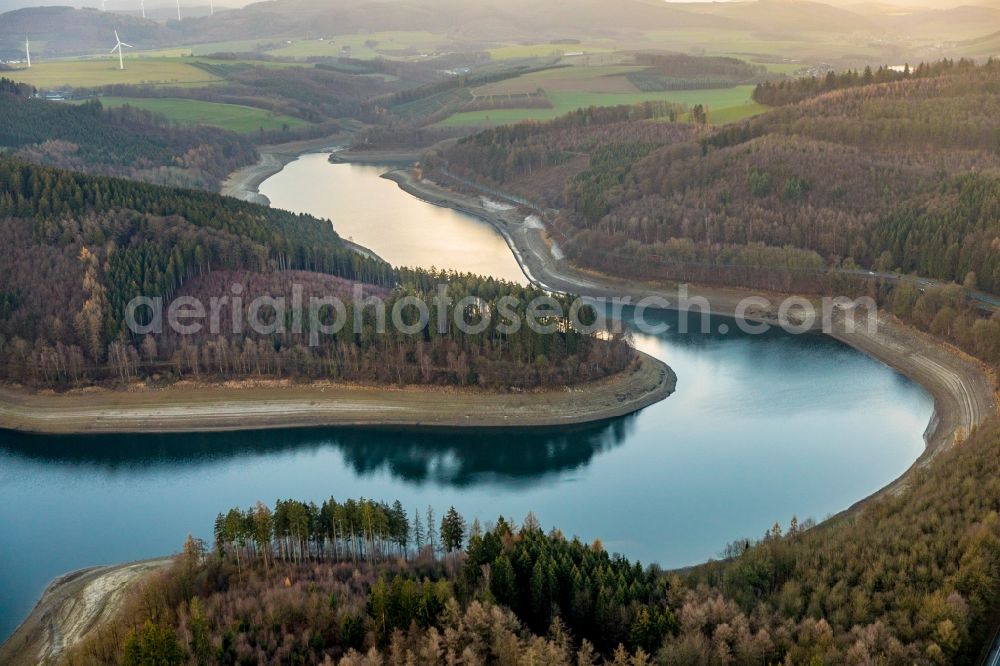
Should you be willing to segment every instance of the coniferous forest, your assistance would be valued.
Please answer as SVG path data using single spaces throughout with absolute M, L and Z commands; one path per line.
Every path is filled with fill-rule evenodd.
M 34 88 L 0 78 L 0 116 L 4 121 L 0 126 L 0 146 L 10 149 L 15 157 L 35 163 L 94 174 L 120 176 L 165 185 L 192 187 L 215 191 L 230 172 L 257 160 L 257 150 L 248 139 L 232 132 L 210 127 L 181 127 L 173 125 L 151 113 L 131 107 L 104 109 L 97 99 L 78 104 L 54 102 L 34 97 Z
M 745 122 L 716 129 L 659 128 L 637 109 L 590 109 L 547 124 L 531 123 L 485 131 L 425 159 L 427 171 L 458 175 L 566 212 L 553 222 L 558 238 L 576 261 L 602 270 L 711 281 L 711 276 L 746 286 L 753 273 L 742 269 L 778 267 L 804 274 L 797 279 L 808 286 L 810 273 L 826 268 L 860 267 L 912 273 L 961 284 L 973 275 L 978 289 L 1000 292 L 1000 256 L 991 242 L 998 232 L 995 210 L 1000 187 L 995 173 L 1000 135 L 1000 111 L 997 107 L 1000 61 L 980 65 L 962 61 L 922 67 L 909 75 L 893 73 L 889 82 L 839 86 Z M 764 275 L 761 286 L 789 287 L 793 284 L 765 284 L 772 276 Z M 556 174 L 567 184 L 560 188 L 550 186 Z
M 709 129 L 652 122 L 642 107 L 582 110 L 548 123 L 527 123 L 487 130 L 424 157 L 425 173 L 461 190 L 473 185 L 548 209 L 547 231 L 576 264 L 617 275 L 741 286 L 788 292 L 870 292 L 904 318 L 994 364 L 1000 363 L 996 342 L 999 326 L 965 298 L 967 291 L 1000 292 L 1000 179 L 997 175 L 1000 134 L 1000 60 L 977 64 L 970 61 L 943 61 L 900 71 L 854 72 L 759 85 L 757 96 L 780 107 L 744 122 Z M 868 271 L 936 279 L 944 285 L 928 287 L 905 281 L 873 279 Z
M 563 325 L 570 311 L 570 299 L 562 296 L 556 334 L 540 333 L 526 326 L 507 333 L 499 316 L 479 333 L 465 334 L 455 326 L 455 306 L 468 309 L 466 321 L 479 322 L 484 308 L 497 313 L 499 299 L 511 298 L 520 319 L 540 290 L 475 276 L 397 269 L 346 247 L 328 222 L 198 191 L 165 188 L 127 180 L 89 176 L 5 159 L 0 160 L 0 214 L 6 221 L 2 228 L 0 350 L 3 378 L 35 386 L 67 387 L 94 381 L 126 382 L 154 376 L 166 381 L 183 378 L 280 377 L 510 388 L 570 384 L 616 373 L 632 364 L 635 354 L 620 335 L 606 341 Z M 257 296 L 291 297 L 294 283 L 309 289 L 303 298 L 336 296 L 347 302 L 346 322 L 337 334 L 318 334 L 314 345 L 309 327 L 272 327 L 277 311 L 268 310 L 267 333 L 243 330 L 193 336 L 136 334 L 124 324 L 127 305 L 134 297 L 200 297 L 205 304 L 213 297 L 229 296 L 233 283 L 243 287 L 243 318 Z M 454 302 L 447 310 L 448 330 L 433 325 L 408 335 L 389 325 L 385 335 L 376 334 L 380 316 L 375 306 L 351 302 L 354 284 L 385 298 L 384 312 L 392 312 L 397 300 L 418 297 L 430 305 L 438 284 L 447 284 Z M 326 310 L 322 324 L 331 325 L 336 313 Z M 464 297 L 476 299 L 474 305 L 461 305 Z M 413 324 L 417 313 L 403 310 Z
M 102 65 L 103 84 L 70 92 L 86 101 L 49 102 L 34 88 L 0 76 L 0 390 L 84 403 L 89 392 L 252 386 L 261 393 L 300 381 L 321 393 L 331 381 L 358 388 L 429 387 L 429 411 L 465 390 L 486 401 L 504 392 L 544 402 L 544 389 L 584 401 L 586 385 L 644 367 L 638 347 L 677 358 L 680 409 L 703 409 L 688 426 L 667 410 L 569 429 L 556 413 L 539 436 L 508 427 L 478 433 L 485 420 L 471 408 L 458 432 L 333 429 L 282 438 L 264 430 L 242 442 L 201 435 L 97 437 L 92 448 L 20 433 L 0 443 L 0 456 L 47 493 L 42 502 L 0 493 L 19 522 L 42 521 L 48 538 L 77 515 L 54 506 L 78 501 L 90 521 L 131 519 L 132 532 L 79 552 L 59 534 L 66 561 L 149 548 L 142 531 L 170 512 L 225 495 L 202 515 L 182 515 L 193 532 L 164 566 L 81 569 L 49 587 L 21 643 L 70 666 L 332 665 L 343 666 L 940 666 L 983 663 L 1000 640 L 1000 299 L 1000 61 L 985 54 L 998 35 L 938 37 L 911 12 L 857 11 L 816 2 L 700 3 L 690 12 L 647 2 L 493 3 L 367 2 L 329 8 L 310 0 L 279 0 L 195 15 L 179 3 L 164 21 L 88 9 L 102 22 L 127 20 L 161 37 Z M 399 181 L 435 204 L 489 211 L 532 286 L 469 273 L 392 265 L 334 231 L 334 222 L 219 195 L 232 172 L 266 158 L 299 153 L 306 138 L 339 161 L 408 163 Z M 721 537 L 715 558 L 672 571 L 619 553 L 636 535 L 568 534 L 530 514 L 479 521 L 506 496 L 534 493 L 578 512 L 573 496 L 611 522 L 631 520 L 675 549 L 688 535 L 656 519 L 678 511 L 718 527 L 772 491 L 782 513 L 803 469 L 834 476 L 797 449 L 776 467 L 770 444 L 815 444 L 817 431 L 878 447 L 859 427 L 889 413 L 886 439 L 924 436 L 928 447 L 906 472 L 865 451 L 838 472 L 866 468 L 852 488 L 903 476 L 846 510 L 840 494 L 814 492 L 827 516 L 782 515 L 763 535 Z M 599 319 L 589 304 L 573 322 L 574 296 L 550 291 L 529 274 L 539 264 L 594 295 L 616 290 L 651 293 L 688 282 L 715 293 L 872 296 L 880 308 L 878 333 L 833 335 L 856 350 L 774 335 L 669 331 L 659 338 L 585 328 Z M 100 101 L 100 95 L 158 101 L 154 108 L 234 106 L 269 117 L 271 129 L 238 133 Z M 136 297 L 214 305 L 198 331 L 136 331 L 159 320 L 155 308 L 132 310 Z M 887 364 L 870 394 L 861 371 L 831 388 L 811 368 L 831 368 L 857 350 Z M 44 57 L 21 64 L 21 35 L 0 68 L 32 82 L 72 60 Z M 112 78 L 144 60 L 193 70 L 197 81 Z M 10 519 L 0 561 L 30 560 L 33 533 Z M 788 34 L 824 35 L 827 22 L 846 24 L 820 55 Z M 705 50 L 695 36 L 738 35 L 747 52 Z M 652 499 L 699 482 L 715 504 Z M 376 486 L 429 501 L 453 490 L 443 506 L 415 506 L 369 493 Z M 914 404 L 870 406 L 859 397 L 898 391 Z M 415 302 L 435 304 L 444 287 L 449 300 L 424 323 Z M 741 344 L 740 365 L 723 365 L 715 350 Z M 154 54 L 172 32 L 184 56 Z M 786 410 L 759 429 L 765 399 Z M 1000 9 L 953 7 L 967 22 Z M 545 331 L 523 325 L 543 300 Z M 154 508 L 190 487 L 192 502 Z M 173 485 L 183 467 L 206 483 Z M 87 618 L 68 632 L 62 622 L 82 607 Z M 872 54 L 890 53 L 900 65 L 877 67 Z M 916 53 L 952 59 L 906 64 Z M 149 413 L 160 411 L 159 393 L 148 390 Z M 665 468 L 691 478 L 664 484 Z M 129 491 L 106 480 L 131 475 Z M 163 413 L 186 410 L 164 397 Z M 791 395 L 808 382 L 816 395 Z
M 546 533 L 530 514 L 520 525 L 502 517 L 490 525 L 468 524 L 454 508 L 437 515 L 434 507 L 408 507 L 364 499 L 310 503 L 288 500 L 228 510 L 217 516 L 212 546 L 190 539 L 172 567 L 133 592 L 117 619 L 70 653 L 69 663 L 175 664 L 288 663 L 387 664 L 487 663 L 724 665 L 733 664 L 922 664 L 973 663 L 989 636 L 1000 575 L 1000 525 L 996 510 L 1000 489 L 1000 429 L 991 424 L 914 476 L 909 493 L 878 498 L 865 511 L 818 525 L 794 518 L 757 539 L 732 542 L 720 561 L 669 573 L 608 553 L 598 540 L 589 544 L 553 529 Z

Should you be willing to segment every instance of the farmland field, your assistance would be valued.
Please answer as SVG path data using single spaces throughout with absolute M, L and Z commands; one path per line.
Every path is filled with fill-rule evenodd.
M 420 31 L 387 31 L 370 33 L 336 35 L 326 39 L 292 40 L 290 44 L 286 44 L 266 50 L 268 54 L 280 57 L 294 57 L 335 56 L 340 54 L 341 48 L 349 46 L 352 58 L 369 59 L 379 57 L 408 57 L 407 51 L 420 52 L 434 51 L 448 42 L 446 36 Z
M 213 58 L 193 53 L 193 51 L 201 51 L 202 47 L 181 47 L 170 49 L 143 51 L 136 55 L 145 58 L 158 58 L 173 59 L 184 65 L 196 65 L 200 63 L 215 65 L 249 64 L 258 67 L 273 68 L 306 67 L 312 66 L 312 63 L 292 61 L 280 61 L 264 59 L 257 59 L 251 57 L 231 59 Z M 208 54 L 225 52 L 217 48 L 207 49 Z
M 175 98 L 127 98 L 110 96 L 100 98 L 103 105 L 110 107 L 126 105 L 158 113 L 177 123 L 207 125 L 242 133 L 252 133 L 261 130 L 277 130 L 286 125 L 291 128 L 307 125 L 306 121 L 286 115 L 275 114 L 262 109 L 232 104 L 227 104 Z
M 118 69 L 118 59 L 112 57 L 97 59 L 37 62 L 30 69 L 24 68 L 5 72 L 3 76 L 41 88 L 78 87 L 90 87 L 117 84 L 184 85 L 205 85 L 221 79 L 203 70 L 174 58 L 129 57 L 126 53 L 125 70 Z
M 752 59 L 752 54 L 809 60 L 828 58 L 839 58 L 846 52 L 859 57 L 877 55 L 881 52 L 878 46 L 867 41 L 844 36 L 826 35 L 823 39 L 795 38 L 764 37 L 755 32 L 734 30 L 724 32 L 700 29 L 650 30 L 631 48 L 640 49 L 659 48 L 682 52 L 698 52 L 708 55 L 740 54 L 741 59 Z
M 638 71 L 643 67 L 627 65 L 615 65 L 613 66 L 579 66 L 561 67 L 534 72 L 513 78 L 481 86 L 471 91 L 478 96 L 532 93 L 539 89 L 543 89 L 547 92 L 620 93 L 638 92 L 638 89 L 623 74 Z
M 548 57 L 554 55 L 561 55 L 568 53 L 582 52 L 586 54 L 613 52 L 615 43 L 610 42 L 599 44 L 589 43 L 573 44 L 555 44 L 551 43 L 510 45 L 486 49 L 493 60 L 506 60 L 510 59 Z
M 729 122 L 762 112 L 765 108 L 752 102 L 751 97 L 754 86 L 744 85 L 729 88 L 656 92 L 613 93 L 560 91 L 546 94 L 553 104 L 551 109 L 538 108 L 528 109 L 498 109 L 457 113 L 437 124 L 441 126 L 494 125 L 518 122 L 524 120 L 549 120 L 576 109 L 592 106 L 610 106 L 650 101 L 670 101 L 688 105 L 703 104 L 709 108 L 712 121 L 716 123 Z

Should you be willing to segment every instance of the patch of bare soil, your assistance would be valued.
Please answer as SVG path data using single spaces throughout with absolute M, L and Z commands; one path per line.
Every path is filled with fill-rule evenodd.
M 166 566 L 171 562 L 170 557 L 112 566 L 100 566 L 66 574 L 51 583 L 30 615 L 0 648 L 0 664 L 14 666 L 58 663 L 63 652 L 83 639 L 92 631 L 113 617 L 124 594 L 145 575 Z
M 664 363 L 642 353 L 633 367 L 606 379 L 582 385 L 521 392 L 494 392 L 475 389 L 415 386 L 393 387 L 320 382 L 302 386 L 286 381 L 250 381 L 203 384 L 184 382 L 157 389 L 135 384 L 127 390 L 102 390 L 32 393 L 13 387 L 0 387 L 0 428 L 41 433 L 181 432 L 323 426 L 533 427 L 585 423 L 627 415 L 665 398 L 674 391 L 676 376 Z

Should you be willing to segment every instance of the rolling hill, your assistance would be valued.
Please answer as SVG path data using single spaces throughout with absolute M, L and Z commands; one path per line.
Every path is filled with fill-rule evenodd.
M 1000 55 L 1000 31 L 982 37 L 965 41 L 958 45 L 958 51 L 963 55 L 977 57 L 984 57 Z
M 917 12 L 905 15 L 893 15 L 884 17 L 882 23 L 888 29 L 896 33 L 929 37 L 937 39 L 962 39 L 981 34 L 992 26 L 1000 26 L 1000 6 L 983 6 L 965 5 L 946 9 L 937 9 Z
M 519 38 L 553 38 L 569 34 L 610 34 L 621 31 L 660 28 L 690 28 L 731 29 L 748 27 L 737 20 L 703 15 L 663 3 L 654 4 L 633 0 L 618 3 L 605 0 L 571 0 L 567 2 L 538 4 L 524 0 L 503 3 L 492 0 L 477 3 L 443 0 L 420 2 L 409 0 L 354 0 L 338 4 L 335 8 L 319 5 L 311 0 L 275 0 L 251 4 L 242 11 L 231 12 L 201 22 L 196 28 L 199 36 L 215 39 L 230 38 L 237 33 L 243 37 L 339 34 L 372 30 L 424 30 L 447 34 L 453 38 L 495 41 Z
M 163 25 L 150 20 L 88 8 L 78 9 L 67 7 L 52 6 L 16 10 L 0 15 L 0 57 L 19 57 L 23 55 L 25 36 L 31 37 L 33 54 L 59 55 L 94 52 L 105 53 L 114 45 L 113 31 L 117 29 L 121 33 L 123 41 L 149 48 L 168 45 L 177 41 L 178 35 Z
M 784 33 L 795 35 L 805 32 L 834 33 L 848 33 L 879 30 L 879 26 L 861 14 L 824 3 L 801 0 L 756 0 L 751 2 L 700 3 L 689 7 L 691 11 L 752 26 L 757 30 L 771 34 Z

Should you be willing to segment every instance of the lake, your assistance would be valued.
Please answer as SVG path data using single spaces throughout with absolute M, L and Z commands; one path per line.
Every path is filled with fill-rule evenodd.
M 80 567 L 156 556 L 178 550 L 188 532 L 210 540 L 215 515 L 231 506 L 288 497 L 319 502 L 330 496 L 401 500 L 410 512 L 433 505 L 438 517 L 452 504 L 467 518 L 487 522 L 501 514 L 519 521 L 531 510 L 543 524 L 588 541 L 599 537 L 609 550 L 668 567 L 688 565 L 717 555 L 730 539 L 762 535 L 776 520 L 786 526 L 791 516 L 821 518 L 843 509 L 899 476 L 923 450 L 922 436 L 932 412 L 932 398 L 918 386 L 879 363 L 831 339 L 816 335 L 793 336 L 779 331 L 752 337 L 740 332 L 680 335 L 675 328 L 660 336 L 635 335 L 636 346 L 673 366 L 679 378 L 676 395 L 635 415 L 599 424 L 547 431 L 423 431 L 327 429 L 165 436 L 29 436 L 0 431 L 0 636 L 7 636 L 27 614 L 51 578 Z M 261 187 L 274 206 L 329 217 L 341 235 L 367 246 L 394 263 L 472 270 L 523 280 L 503 239 L 482 221 L 418 201 L 379 176 L 384 168 L 327 163 L 325 155 L 309 155 L 291 164 Z M 675 323 L 677 314 L 663 311 L 645 317 Z

